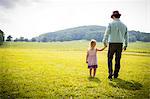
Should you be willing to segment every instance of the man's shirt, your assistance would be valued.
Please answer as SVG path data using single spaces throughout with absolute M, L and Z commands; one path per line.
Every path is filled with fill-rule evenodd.
M 126 25 L 125 25 L 118 19 L 114 19 L 116 20 L 112 20 L 114 21 L 110 23 L 109 24 L 106 30 L 104 35 L 103 42 L 105 43 L 109 42 L 110 43 L 124 43 L 126 47 L 128 43 L 128 34 Z

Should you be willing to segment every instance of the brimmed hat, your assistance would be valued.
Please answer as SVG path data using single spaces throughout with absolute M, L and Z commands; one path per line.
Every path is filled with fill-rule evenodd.
M 120 15 L 119 11 L 116 10 L 115 12 L 114 10 L 111 16 L 112 19 L 114 15 L 115 18 L 120 18 L 121 14 Z

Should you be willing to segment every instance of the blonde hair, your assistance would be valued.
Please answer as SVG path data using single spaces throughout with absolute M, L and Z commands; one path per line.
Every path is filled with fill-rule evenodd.
M 92 43 L 95 43 L 96 45 L 96 40 L 95 39 L 91 39 L 90 44 L 89 42 L 89 46 L 90 50 L 91 48 Z

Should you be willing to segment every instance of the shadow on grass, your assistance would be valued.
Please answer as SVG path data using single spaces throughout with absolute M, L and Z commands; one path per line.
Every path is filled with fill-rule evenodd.
M 91 81 L 99 83 L 101 82 L 99 78 L 95 77 L 88 77 L 88 80 Z
M 143 87 L 142 84 L 139 83 L 132 80 L 130 81 L 126 81 L 119 78 L 115 79 L 113 81 L 109 82 L 109 85 L 113 87 L 125 89 L 130 90 L 139 90 Z

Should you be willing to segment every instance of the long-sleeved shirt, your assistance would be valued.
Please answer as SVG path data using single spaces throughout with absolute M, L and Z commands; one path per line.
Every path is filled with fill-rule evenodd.
M 114 22 L 109 23 L 108 27 L 107 27 L 104 35 L 103 42 L 105 43 L 109 42 L 110 43 L 124 43 L 124 47 L 125 45 L 127 48 L 128 42 L 128 34 L 126 25 L 123 24 L 119 19 L 115 19 L 115 20 L 112 21 Z

